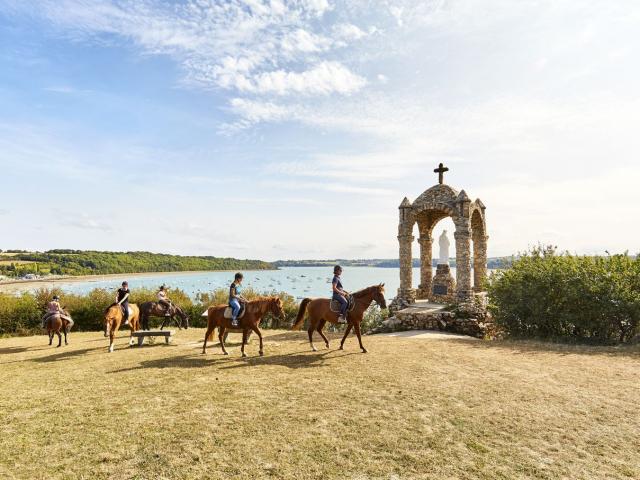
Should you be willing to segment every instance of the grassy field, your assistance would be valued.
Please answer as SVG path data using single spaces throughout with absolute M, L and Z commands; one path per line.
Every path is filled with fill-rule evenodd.
M 248 346 L 249 359 L 240 359 L 236 336 L 231 338 L 230 356 L 225 358 L 214 344 L 205 357 L 200 354 L 203 330 L 178 331 L 175 344 L 128 349 L 123 335 L 114 354 L 106 354 L 106 342 L 100 333 L 71 333 L 69 347 L 48 347 L 45 336 L 0 339 L 0 478 L 48 479 L 69 478 L 157 479 L 226 478 L 306 478 L 401 479 L 424 478 L 564 478 L 569 479 L 640 478 L 640 414 L 638 408 L 640 388 L 640 352 L 637 347 L 620 349 L 509 342 L 483 342 L 452 337 L 441 339 L 394 338 L 379 336 L 363 338 L 371 353 L 360 354 L 354 337 L 348 340 L 346 351 L 338 351 L 334 336 L 332 349 L 310 353 L 303 332 L 268 331 L 265 343 L 266 357 L 257 357 L 257 342 Z

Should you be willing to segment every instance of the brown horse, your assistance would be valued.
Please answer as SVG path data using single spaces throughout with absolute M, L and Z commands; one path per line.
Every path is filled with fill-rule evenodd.
M 268 297 L 260 297 L 248 302 L 244 316 L 239 321 L 242 329 L 243 337 L 241 350 L 242 357 L 246 357 L 245 350 L 248 334 L 250 330 L 256 333 L 260 340 L 259 351 L 260 356 L 264 355 L 263 346 L 263 340 L 259 325 L 264 315 L 270 313 L 284 320 L 285 316 L 281 299 L 275 295 Z M 231 319 L 224 318 L 224 311 L 227 305 L 217 305 L 208 308 L 208 325 L 204 340 L 202 354 L 206 353 L 207 341 L 217 327 L 221 347 L 224 355 L 228 355 L 224 342 L 225 333 L 227 329 L 234 329 L 231 325 Z
M 104 313 L 104 317 L 105 331 L 104 335 L 110 339 L 108 352 L 112 353 L 114 349 L 114 339 L 123 321 L 123 314 L 121 306 L 116 303 L 114 303 L 107 308 Z M 129 304 L 131 311 L 129 318 L 129 325 L 131 332 L 129 343 L 130 347 L 134 342 L 132 333 L 140 329 L 139 320 L 140 313 L 137 304 Z
M 159 330 L 163 330 L 166 323 L 170 320 L 174 320 L 176 316 L 180 319 L 177 323 L 179 329 L 185 328 L 186 330 L 189 326 L 189 318 L 179 306 L 172 304 L 167 316 L 166 308 L 157 302 L 145 302 L 140 305 L 140 318 L 143 330 L 149 330 L 149 317 L 162 317 L 163 321 Z
M 59 342 L 57 347 L 60 347 L 62 341 L 61 330 L 64 336 L 65 345 L 68 345 L 67 336 L 74 323 L 67 311 L 62 310 L 62 312 L 49 315 L 45 320 L 45 326 L 49 339 L 49 345 L 52 345 L 54 334 L 58 336 Z
M 318 332 L 325 342 L 327 348 L 329 348 L 329 341 L 322 331 L 327 322 L 334 323 L 338 323 L 338 319 L 339 313 L 333 312 L 330 307 L 330 299 L 324 298 L 317 298 L 315 299 L 305 298 L 301 303 L 296 320 L 291 330 L 297 330 L 301 328 L 304 320 L 305 312 L 309 313 L 309 326 L 308 331 L 309 341 L 313 351 L 317 351 L 312 338 L 314 330 Z M 363 353 L 368 353 L 362 343 L 360 326 L 365 312 L 369 307 L 372 301 L 375 301 L 381 309 L 386 309 L 386 301 L 384 295 L 384 284 L 379 285 L 372 286 L 354 293 L 352 295 L 355 304 L 353 310 L 348 313 L 348 325 L 339 347 L 342 351 L 344 343 L 352 328 L 354 329 L 358 339 L 359 345 Z

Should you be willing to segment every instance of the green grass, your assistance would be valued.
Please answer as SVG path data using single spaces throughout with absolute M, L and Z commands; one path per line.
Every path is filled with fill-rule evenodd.
M 238 336 L 231 336 L 230 357 L 221 356 L 219 348 L 212 344 L 206 357 L 200 354 L 204 329 L 177 331 L 175 344 L 127 349 L 126 331 L 118 340 L 115 353 L 107 354 L 107 343 L 100 333 L 71 333 L 68 347 L 49 347 L 44 336 L 0 339 L 0 478 L 48 479 L 79 478 L 103 479 L 308 478 L 402 479 L 419 478 L 575 478 L 640 478 L 640 417 L 637 406 L 640 377 L 640 352 L 637 347 L 614 348 L 552 345 L 529 342 L 485 342 L 452 338 L 432 340 L 375 336 L 363 338 L 370 354 L 360 354 L 354 337 L 347 340 L 346 351 L 337 351 L 336 336 L 332 336 L 332 349 L 310 353 L 304 332 L 265 331 L 265 357 L 258 357 L 255 339 L 248 347 L 249 359 L 239 358 Z

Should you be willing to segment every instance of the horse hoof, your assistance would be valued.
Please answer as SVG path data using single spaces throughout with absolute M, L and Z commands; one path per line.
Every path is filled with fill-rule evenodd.
M 329 349 L 330 347 L 329 343 L 326 344 L 326 349 Z
M 247 356 L 247 354 L 246 353 L 242 353 L 242 358 L 246 358 Z
M 227 352 L 223 352 L 223 355 L 229 355 L 229 353 Z
M 344 350 L 343 345 L 340 345 L 338 349 L 340 350 Z
M 263 351 L 259 351 L 259 355 L 262 356 L 264 356 L 264 352 Z
M 316 347 L 314 346 L 313 345 L 312 350 L 313 352 L 317 352 L 318 351 Z
M 368 353 L 368 351 L 364 348 L 362 348 L 362 353 Z

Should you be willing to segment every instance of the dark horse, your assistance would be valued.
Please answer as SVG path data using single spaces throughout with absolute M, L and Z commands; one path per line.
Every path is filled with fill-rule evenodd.
M 68 345 L 67 336 L 74 323 L 67 311 L 64 311 L 48 315 L 45 320 L 45 326 L 49 339 L 49 344 L 51 347 L 54 335 L 57 335 L 59 340 L 57 347 L 61 347 L 62 340 L 61 331 L 64 335 L 65 345 Z
M 163 317 L 163 321 L 160 328 L 161 331 L 169 320 L 176 320 L 176 322 L 179 329 L 185 328 L 186 330 L 189 326 L 189 318 L 179 306 L 172 304 L 167 316 L 166 308 L 157 302 L 145 302 L 140 305 L 140 317 L 143 330 L 149 330 L 149 317 Z M 176 319 L 177 316 L 179 320 Z
M 260 297 L 248 302 L 244 316 L 239 321 L 241 325 L 243 336 L 241 351 L 243 358 L 247 356 L 244 351 L 247 340 L 248 334 L 250 330 L 257 334 L 260 342 L 259 351 L 260 356 L 264 355 L 263 346 L 263 340 L 262 335 L 259 329 L 259 325 L 264 315 L 268 313 L 279 317 L 284 320 L 285 316 L 281 299 L 275 295 L 268 297 Z M 228 305 L 218 305 L 209 307 L 207 312 L 208 324 L 204 340 L 202 354 L 206 353 L 207 341 L 213 333 L 216 328 L 218 328 L 219 338 L 221 347 L 224 354 L 229 355 L 225 348 L 224 339 L 226 330 L 231 328 L 231 319 L 224 318 L 224 312 Z
M 324 298 L 305 298 L 301 303 L 297 317 L 292 329 L 295 330 L 300 329 L 303 323 L 305 314 L 308 310 L 309 318 L 309 326 L 308 331 L 309 341 L 313 351 L 317 350 L 313 343 L 312 337 L 314 330 L 318 332 L 325 342 L 327 348 L 329 348 L 329 340 L 324 334 L 322 330 L 327 322 L 334 323 L 338 323 L 338 317 L 339 313 L 332 311 L 330 307 L 330 299 Z M 386 309 L 386 301 L 384 295 L 384 284 L 379 285 L 372 286 L 354 293 L 352 295 L 355 304 L 353 310 L 348 313 L 348 325 L 339 347 L 342 351 L 344 343 L 352 328 L 354 329 L 358 339 L 360 347 L 363 353 L 368 353 L 362 343 L 360 325 L 363 319 L 364 313 L 368 308 L 373 300 L 383 309 Z

